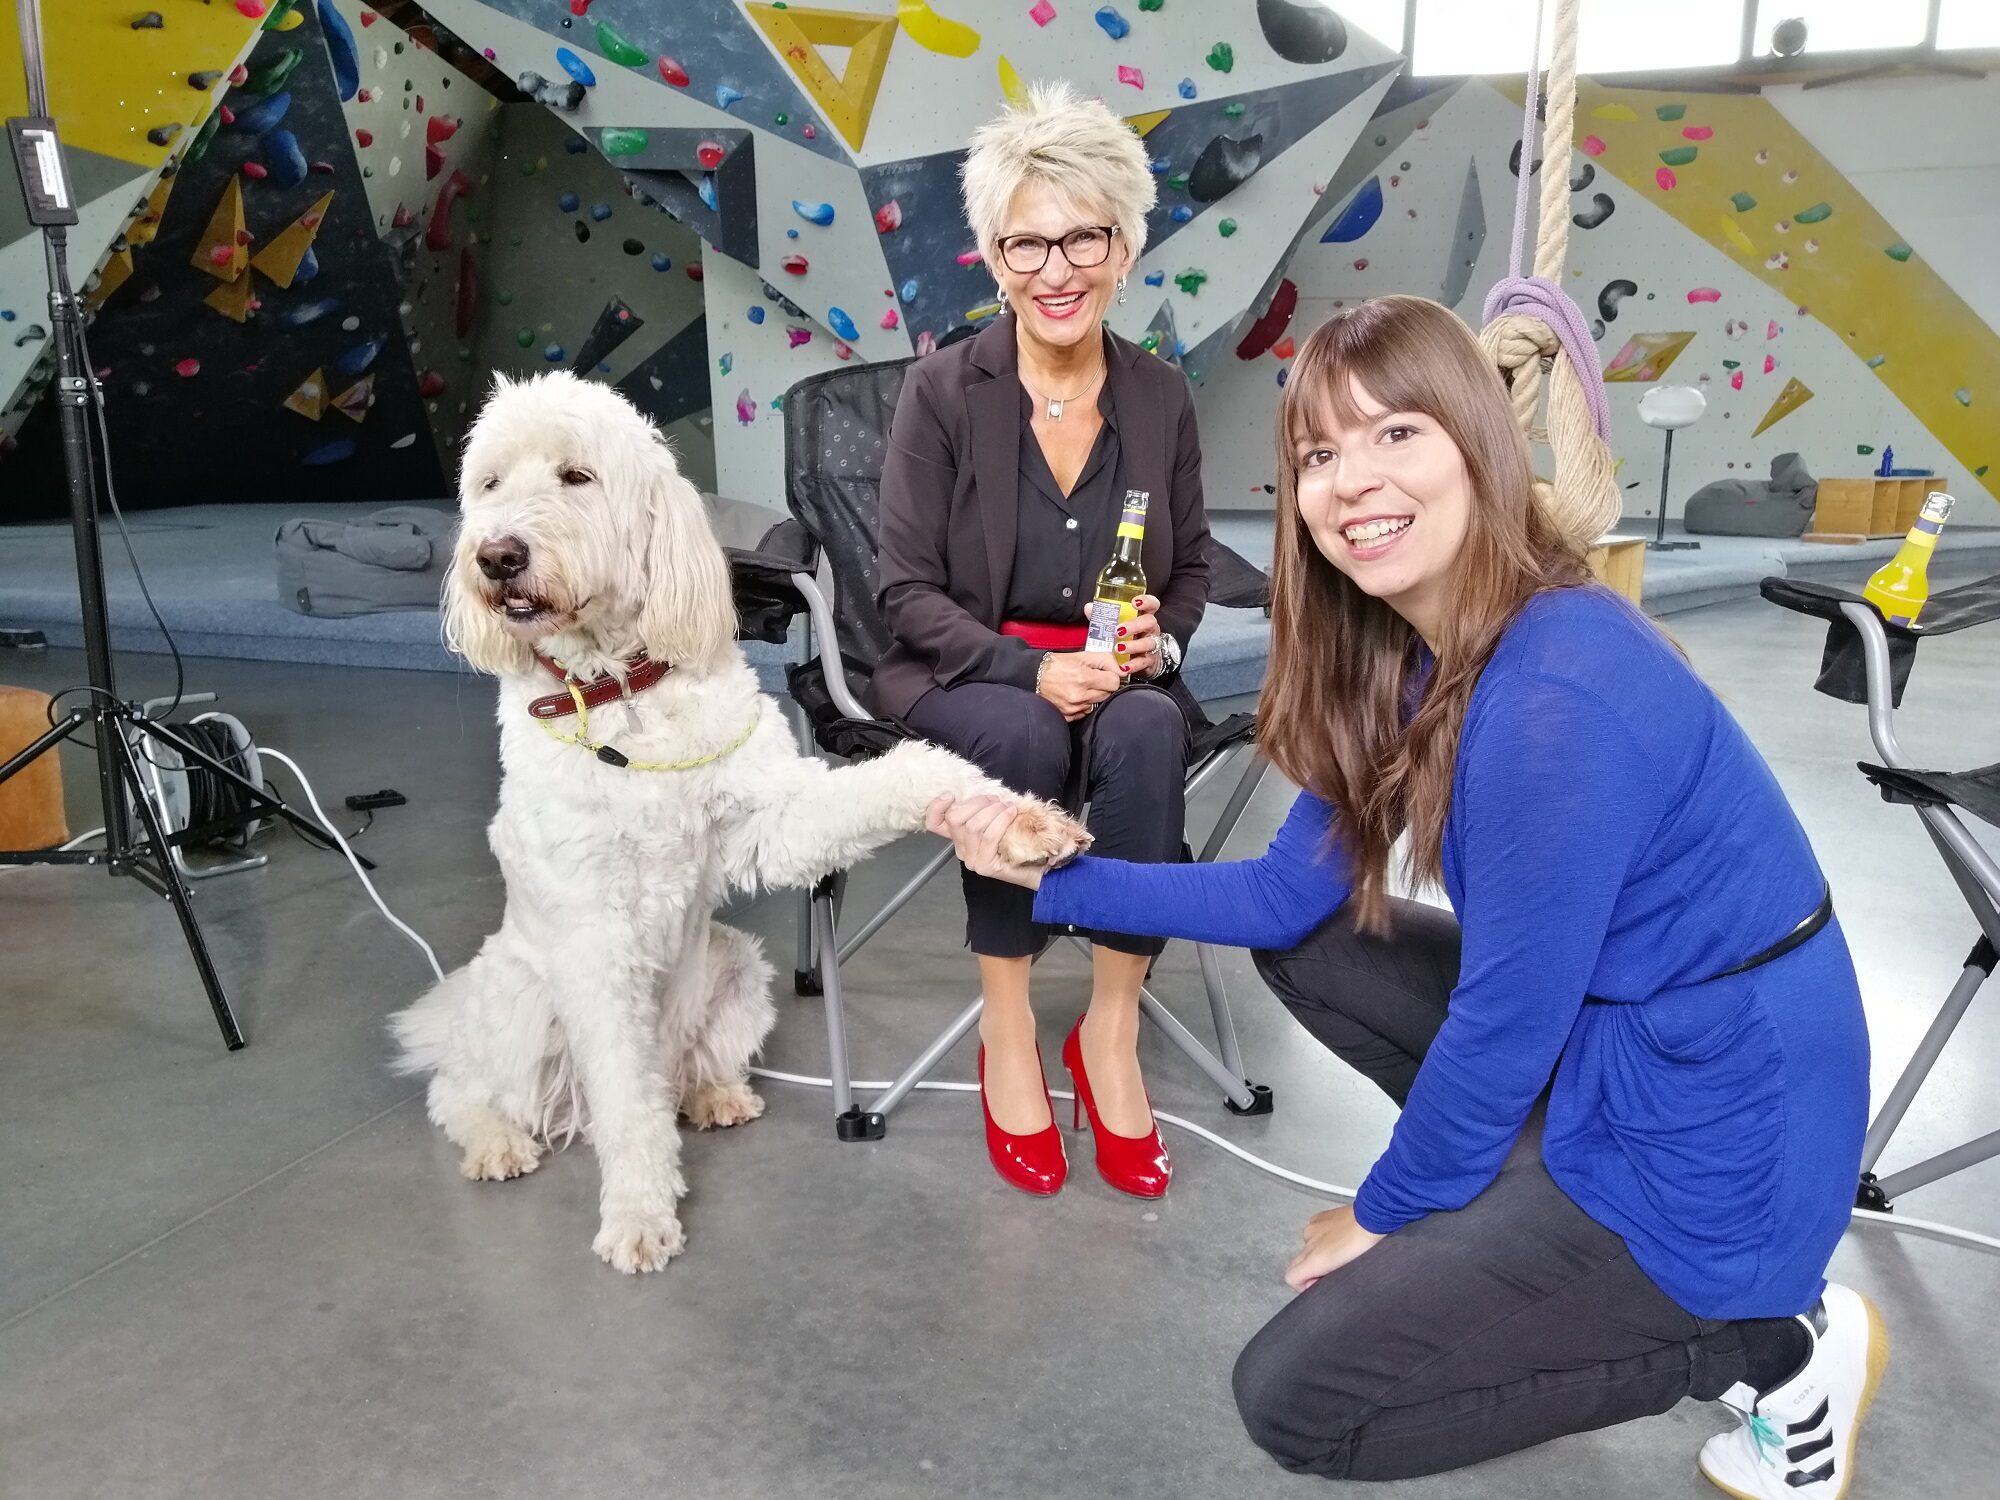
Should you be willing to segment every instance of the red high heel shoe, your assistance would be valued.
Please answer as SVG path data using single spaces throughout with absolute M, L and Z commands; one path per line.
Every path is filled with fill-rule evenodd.
M 1118 1190 L 1140 1198 L 1160 1198 L 1166 1194 L 1172 1177 L 1172 1164 L 1155 1124 L 1145 1136 L 1134 1138 L 1113 1134 L 1098 1117 L 1081 1051 L 1080 1033 L 1083 1022 L 1081 1017 L 1064 1042 L 1062 1059 L 1073 1080 L 1075 1099 L 1073 1129 L 1080 1123 L 1080 1117 L 1087 1111 L 1094 1139 L 1097 1169 L 1105 1181 Z
M 1049 1196 L 1058 1193 L 1066 1181 L 1068 1166 L 1060 1130 L 1054 1123 L 1052 1100 L 1049 1104 L 1052 1123 L 1041 1131 L 1031 1134 L 1015 1134 L 1002 1130 L 994 1120 L 984 1092 L 984 1045 L 978 1051 L 978 1068 L 987 1148 L 994 1169 L 1007 1184 L 1032 1195 Z M 1049 1098 L 1044 1084 L 1045 1102 Z M 1036 1055 L 1040 1067 L 1039 1047 Z

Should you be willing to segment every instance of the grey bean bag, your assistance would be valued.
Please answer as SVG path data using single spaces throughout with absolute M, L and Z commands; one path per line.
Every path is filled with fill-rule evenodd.
M 386 508 L 355 522 L 298 519 L 281 524 L 275 536 L 279 599 L 287 608 L 312 617 L 335 618 L 398 610 L 436 610 L 451 551 L 455 517 L 447 511 L 415 506 Z
M 1781 538 L 1797 537 L 1807 529 L 1816 504 L 1817 481 L 1806 471 L 1798 453 L 1785 453 L 1773 459 L 1769 481 L 1725 480 L 1706 484 L 1688 499 L 1684 513 L 1684 529 L 1692 534 Z

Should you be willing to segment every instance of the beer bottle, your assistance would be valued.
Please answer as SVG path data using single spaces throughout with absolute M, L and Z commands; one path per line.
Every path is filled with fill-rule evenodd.
M 1916 522 L 1893 557 L 1868 580 L 1863 596 L 1891 625 L 1913 626 L 1929 597 L 1927 570 L 1940 531 L 1956 501 L 1952 495 L 1941 492 L 1930 492 Z
M 1147 491 L 1127 490 L 1111 557 L 1097 577 L 1089 618 L 1085 652 L 1114 652 L 1118 642 L 1118 627 L 1136 618 L 1135 600 L 1146 592 L 1146 578 L 1140 561 L 1149 496 Z

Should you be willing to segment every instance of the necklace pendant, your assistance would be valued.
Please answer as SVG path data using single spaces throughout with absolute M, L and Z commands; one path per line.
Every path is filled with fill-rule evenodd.
M 1053 421 L 1059 421 L 1063 418 L 1064 401 L 1050 397 L 1048 404 L 1047 417 Z

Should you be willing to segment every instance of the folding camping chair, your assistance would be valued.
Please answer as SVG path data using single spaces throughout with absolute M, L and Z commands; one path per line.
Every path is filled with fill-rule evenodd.
M 802 381 L 784 399 L 787 491 L 791 515 L 817 548 L 819 567 L 797 570 L 791 581 L 809 609 L 798 663 L 787 676 L 798 711 L 801 747 L 847 759 L 881 754 L 909 736 L 905 728 L 872 715 L 860 701 L 861 688 L 891 641 L 876 604 L 879 481 L 887 434 L 909 360 L 834 370 Z M 976 1023 L 983 1003 L 977 997 L 864 1109 L 853 1104 L 840 968 L 953 859 L 948 844 L 844 938 L 839 930 L 846 871 L 829 876 L 801 898 L 795 989 L 824 999 L 837 1134 L 842 1141 L 881 1139 L 887 1116 Z M 1208 945 L 1196 945 L 1220 1055 L 1211 1052 L 1144 986 L 1141 1009 L 1220 1089 L 1230 1110 L 1241 1115 L 1271 1112 L 1271 1090 L 1246 1080 L 1219 963 Z M 1218 724 L 1197 725 L 1186 787 L 1191 798 L 1253 737 L 1254 716 L 1239 713 Z M 1217 543 L 1211 553 L 1212 603 L 1268 608 L 1269 584 L 1263 573 Z M 1253 753 L 1197 857 L 1213 861 L 1263 777 L 1267 764 Z
M 2000 946 L 2000 866 L 1959 818 L 1962 810 L 2000 827 L 2000 764 L 1958 773 L 1919 770 L 1908 764 L 1893 723 L 1920 639 L 2000 620 L 2000 574 L 1932 596 L 1913 628 L 1887 626 L 1878 612 L 1852 591 L 1801 580 L 1766 578 L 1760 588 L 1765 599 L 1830 621 L 1817 690 L 1846 701 L 1867 704 L 1870 734 L 1882 764 L 1857 763 L 1886 801 L 1913 806 L 1972 912 L 1981 932 L 1935 1019 L 1866 1134 L 1856 1206 L 1884 1212 L 1903 1193 L 2000 1155 L 2000 1129 L 1882 1178 L 1873 1170 L 1980 987 L 1993 975 Z

